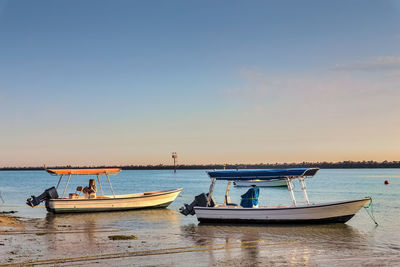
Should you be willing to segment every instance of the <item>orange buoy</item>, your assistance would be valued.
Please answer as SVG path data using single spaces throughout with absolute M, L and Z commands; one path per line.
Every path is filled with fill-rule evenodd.
M 385 185 L 388 185 L 389 183 L 388 179 L 387 181 L 386 179 L 384 182 Z

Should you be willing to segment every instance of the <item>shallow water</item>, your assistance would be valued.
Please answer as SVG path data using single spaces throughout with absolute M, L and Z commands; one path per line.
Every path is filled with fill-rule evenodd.
M 99 244 L 104 241 L 101 234 L 114 231 L 134 234 L 139 237 L 138 241 L 125 242 L 120 244 L 134 244 L 136 250 L 166 248 L 166 253 L 152 253 L 151 257 L 135 257 L 135 262 L 142 265 L 158 264 L 163 265 L 185 265 L 192 262 L 198 265 L 227 265 L 238 264 L 263 266 L 267 263 L 273 265 L 329 265 L 333 263 L 344 266 L 353 264 L 392 265 L 400 263 L 400 169 L 345 169 L 341 170 L 320 170 L 315 177 L 307 180 L 307 188 L 311 203 L 353 199 L 368 196 L 373 197 L 374 216 L 380 225 L 376 227 L 363 209 L 346 224 L 323 225 L 273 226 L 256 225 L 252 226 L 206 225 L 199 225 L 195 217 L 181 215 L 177 210 L 185 203 L 190 203 L 195 195 L 208 190 L 210 181 L 203 170 L 180 170 L 175 174 L 170 170 L 123 171 L 119 174 L 111 177 L 114 191 L 119 194 L 183 187 L 184 191 L 168 209 L 160 210 L 144 210 L 124 212 L 60 215 L 47 214 L 44 207 L 31 208 L 25 205 L 25 201 L 31 194 L 38 195 L 45 189 L 57 184 L 58 179 L 42 171 L 12 171 L 0 172 L 0 192 L 5 203 L 0 204 L 0 210 L 18 210 L 17 215 L 27 218 L 36 218 L 47 233 L 65 228 L 71 231 L 71 235 L 45 235 L 42 244 L 49 254 L 61 256 L 66 247 L 65 242 L 76 245 L 67 247 L 72 255 L 81 255 L 82 247 L 91 248 L 98 253 L 104 252 Z M 290 204 L 290 198 L 286 188 L 260 188 L 260 205 Z M 73 177 L 66 193 L 73 192 L 75 187 L 87 185 L 87 177 Z M 217 182 L 214 194 L 217 202 L 222 202 L 227 182 Z M 240 195 L 248 189 L 231 187 L 230 191 L 232 202 L 239 202 Z M 296 182 L 295 187 L 296 200 L 303 201 L 300 186 Z M 130 264 L 131 255 L 119 260 L 119 265 Z M 106 194 L 110 192 L 106 178 L 101 182 Z M 66 179 L 60 185 L 59 194 L 63 191 Z M 390 185 L 384 185 L 384 180 L 389 180 Z M 102 263 L 110 261 L 106 256 Z M 184 250 L 176 252 L 177 247 Z

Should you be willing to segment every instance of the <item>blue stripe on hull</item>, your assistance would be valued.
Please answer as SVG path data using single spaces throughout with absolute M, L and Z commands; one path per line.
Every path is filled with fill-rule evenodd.
M 210 219 L 204 218 L 198 219 L 201 224 L 217 224 L 215 223 L 222 224 L 265 224 L 315 224 L 338 223 L 344 223 L 351 219 L 354 215 L 355 214 L 351 214 L 351 215 L 342 216 L 326 218 L 321 219 L 299 220 L 252 220 L 230 219 Z

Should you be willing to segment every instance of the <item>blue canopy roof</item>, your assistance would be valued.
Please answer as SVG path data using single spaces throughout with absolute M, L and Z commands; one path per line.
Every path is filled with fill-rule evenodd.
M 269 169 L 237 170 L 225 170 L 211 171 L 207 172 L 210 178 L 214 178 L 218 180 L 265 180 L 280 179 L 284 179 L 288 177 L 293 177 L 314 176 L 320 168 L 292 168 L 290 169 Z

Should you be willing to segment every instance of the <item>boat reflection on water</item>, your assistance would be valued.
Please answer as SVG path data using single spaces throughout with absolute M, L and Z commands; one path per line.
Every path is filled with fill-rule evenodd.
M 293 266 L 302 265 L 317 265 L 325 256 L 328 261 L 330 254 L 338 250 L 345 251 L 349 255 L 353 255 L 370 253 L 368 246 L 368 238 L 350 225 L 342 224 L 312 225 L 284 225 L 280 226 L 244 225 L 220 225 L 203 224 L 197 225 L 192 224 L 181 228 L 186 239 L 191 240 L 194 244 L 203 246 L 208 245 L 216 248 L 218 247 L 226 249 L 209 249 L 209 260 L 210 264 L 218 263 L 229 264 L 249 264 L 249 266 L 265 265 L 266 263 L 277 264 L 281 264 Z M 322 251 L 329 251 L 325 254 L 320 252 Z
M 116 227 L 120 228 L 122 226 L 131 227 L 135 227 L 135 224 L 148 223 L 154 223 L 156 228 L 158 226 L 168 227 L 179 224 L 179 214 L 177 211 L 168 209 L 146 209 L 141 210 L 123 211 L 101 213 L 103 212 L 89 213 L 65 214 L 47 214 L 45 219 L 49 226 L 55 225 L 68 224 L 99 229 L 112 227 Z
M 56 214 L 48 213 L 43 221 L 42 228 L 46 246 L 48 251 L 54 253 L 62 253 L 66 251 L 78 253 L 89 249 L 94 252 L 98 250 L 102 251 L 107 250 L 107 244 L 112 245 L 109 241 L 108 235 L 126 235 L 145 236 L 150 232 L 158 233 L 156 231 L 165 232 L 165 229 L 174 229 L 179 232 L 180 216 L 177 211 L 166 209 L 153 209 L 151 210 L 141 210 L 120 212 L 63 214 Z

